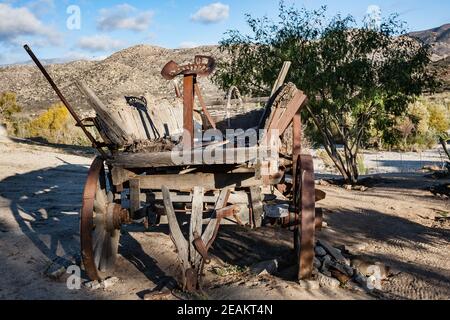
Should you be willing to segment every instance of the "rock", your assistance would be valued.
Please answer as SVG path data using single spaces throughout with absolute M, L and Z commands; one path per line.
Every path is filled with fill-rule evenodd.
M 320 273 L 326 276 L 331 277 L 332 277 L 332 273 L 328 270 L 327 269 L 325 270 L 321 270 L 321 271 Z
M 339 280 L 340 283 L 345 285 L 351 278 L 346 274 L 336 269 L 332 269 L 331 271 L 331 275 L 338 280 Z
M 378 278 L 376 279 L 382 280 L 386 279 L 389 275 L 390 268 L 384 264 L 379 262 L 374 263 L 369 261 L 367 261 L 361 258 L 354 258 L 351 263 L 352 267 L 358 270 L 358 272 L 367 277 L 374 275 Z
M 273 274 L 277 271 L 278 267 L 278 261 L 275 259 L 271 259 L 273 260 L 270 260 L 259 262 L 250 266 L 250 271 L 256 275 L 260 275 L 264 273 L 265 270 L 268 274 Z
M 119 278 L 115 277 L 110 277 L 106 279 L 102 282 L 102 284 L 104 289 L 105 289 L 109 288 L 113 286 L 120 281 Z
M 66 272 L 66 268 L 63 266 L 59 264 L 54 262 L 49 266 L 45 272 L 46 275 L 52 279 L 57 280 Z
M 381 281 L 381 279 L 375 274 L 367 278 L 367 288 L 371 290 L 375 289 L 380 290 L 382 290 Z
M 332 260 L 331 257 L 332 256 L 326 255 L 323 257 L 322 264 L 322 268 L 328 268 Z
M 313 264 L 314 267 L 318 269 L 321 267 L 322 263 L 318 258 L 314 257 Z
M 345 190 L 351 191 L 352 189 L 352 185 L 345 185 L 343 186 Z
M 358 292 L 363 292 L 365 291 L 362 286 L 358 284 L 355 280 L 351 280 L 346 283 L 346 288 L 348 288 L 350 290 Z
M 283 218 L 288 216 L 289 214 L 289 204 L 276 204 L 272 205 L 264 205 L 264 215 L 270 218 Z
M 316 246 L 315 248 L 315 252 L 316 256 L 322 257 L 326 255 L 327 254 L 326 250 L 322 247 L 320 246 Z
M 84 283 L 84 287 L 85 286 L 90 289 L 93 290 L 97 290 L 101 288 L 102 288 L 102 286 L 100 282 L 96 280 L 95 281 L 91 281 Z
M 329 264 L 330 267 L 335 269 L 336 270 L 337 270 L 343 274 L 348 275 L 346 276 L 352 277 L 354 273 L 354 272 L 353 268 L 349 266 L 340 264 L 333 261 L 332 260 Z
M 362 274 L 357 271 L 355 274 L 353 278 L 354 281 L 365 289 L 367 289 L 367 278 L 362 275 Z
M 324 248 L 336 261 L 342 264 L 350 265 L 350 262 L 342 255 L 340 251 L 332 246 L 327 242 L 323 240 L 318 240 L 318 244 Z
M 320 273 L 317 275 L 317 279 L 319 283 L 320 287 L 331 289 L 335 289 L 339 287 L 340 285 L 340 281 L 332 277 L 327 276 Z
M 318 281 L 316 280 L 299 280 L 300 287 L 301 287 L 307 290 L 318 290 L 320 287 L 320 285 Z

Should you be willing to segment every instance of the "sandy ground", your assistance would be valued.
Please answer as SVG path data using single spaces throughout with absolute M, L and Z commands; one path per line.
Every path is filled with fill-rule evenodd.
M 435 198 L 422 188 L 437 182 L 423 178 L 423 174 L 382 175 L 377 185 L 365 192 L 349 191 L 336 187 L 322 187 L 328 194 L 328 198 L 320 205 L 326 209 L 325 220 L 329 226 L 318 236 L 336 244 L 343 244 L 351 248 L 356 244 L 363 244 L 356 253 L 389 264 L 402 272 L 383 283 L 383 293 L 375 296 L 342 288 L 331 290 L 320 289 L 308 290 L 291 280 L 293 268 L 289 258 L 292 253 L 291 235 L 288 231 L 266 228 L 253 232 L 232 226 L 224 226 L 215 245 L 213 264 L 206 269 L 205 296 L 214 299 L 367 299 L 382 298 L 405 299 L 450 299 L 450 227 L 448 223 L 439 223 L 434 220 L 439 211 L 450 211 L 448 201 Z M 79 212 L 83 185 L 92 157 L 76 155 L 69 151 L 25 143 L 0 141 L 0 275 L 0 299 L 141 299 L 145 293 L 171 284 L 177 273 L 176 255 L 167 230 L 164 226 L 145 232 L 141 225 L 123 227 L 120 243 L 119 256 L 115 275 L 121 280 L 109 289 L 90 290 L 84 287 L 80 290 L 69 290 L 66 286 L 66 275 L 55 281 L 45 275 L 45 270 L 55 261 L 64 265 L 79 264 Z M 212 272 L 214 266 L 221 266 L 226 263 L 244 268 L 252 263 L 276 257 L 280 262 L 280 272 L 273 276 L 256 277 L 247 273 L 219 275 Z

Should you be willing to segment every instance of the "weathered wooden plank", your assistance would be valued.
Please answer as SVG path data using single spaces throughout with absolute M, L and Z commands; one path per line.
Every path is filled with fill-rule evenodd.
M 225 106 L 227 105 L 227 101 L 225 99 L 221 98 L 214 98 L 212 99 L 205 99 L 205 105 L 208 106 Z M 269 99 L 269 97 L 256 97 L 252 98 L 242 98 L 242 101 L 244 104 L 249 103 L 266 103 Z M 231 99 L 231 105 L 235 105 L 241 103 L 239 99 Z
M 252 212 L 254 227 L 257 228 L 261 227 L 262 223 L 263 208 L 261 192 L 261 188 L 258 186 L 254 186 L 256 187 L 250 187 L 250 197 L 252 209 Z
M 132 142 L 131 137 L 122 129 L 123 125 L 117 115 L 109 109 L 104 104 L 87 85 L 87 84 L 82 81 L 77 81 L 76 85 L 81 92 L 87 97 L 89 102 L 96 112 L 98 116 L 106 126 L 107 131 L 105 133 L 113 143 L 122 146 Z
M 191 191 L 193 186 L 197 185 L 204 188 L 206 191 L 215 190 L 219 190 L 223 188 L 245 188 L 253 186 L 258 186 L 262 185 L 262 181 L 255 178 L 254 174 L 250 173 L 231 174 L 229 173 L 197 173 L 193 174 L 178 175 L 178 174 L 159 175 L 139 176 L 134 179 L 140 179 L 140 185 L 141 189 L 158 190 L 163 182 L 170 190 L 187 191 Z M 274 183 L 278 181 L 275 180 L 270 182 Z
M 141 153 L 129 153 L 123 152 L 115 155 L 113 159 L 109 159 L 106 163 L 126 168 L 166 167 L 173 166 L 222 164 L 243 164 L 255 160 L 258 154 L 270 154 L 270 151 L 265 152 L 267 147 L 255 147 L 244 148 L 224 148 L 198 149 L 186 151 L 173 151 L 163 152 Z
M 207 249 L 209 249 L 214 239 L 213 239 L 217 226 L 220 221 L 217 219 L 216 212 L 218 210 L 225 207 L 227 205 L 229 197 L 230 197 L 231 190 L 227 188 L 223 188 L 225 189 L 222 189 L 216 204 L 215 209 L 211 216 L 211 219 L 202 235 L 202 240 L 206 245 Z
M 135 213 L 140 209 L 140 192 L 141 188 L 139 179 L 134 178 L 130 180 L 130 211 L 131 217 L 134 217 Z
M 288 127 L 293 120 L 296 114 L 305 103 L 307 99 L 307 97 L 302 91 L 298 90 L 295 95 L 291 100 L 286 107 L 284 112 L 278 120 L 274 119 L 269 128 L 269 129 L 278 129 L 281 136 Z
M 201 236 L 202 232 L 203 210 L 203 202 L 204 188 L 195 186 L 193 190 L 193 196 L 191 218 L 190 222 L 189 241 L 190 259 L 191 263 L 195 266 L 199 266 L 201 261 L 201 256 L 196 250 L 194 245 L 194 241 L 196 237 Z
M 195 83 L 195 92 L 197 96 L 199 102 L 201 106 L 202 110 L 206 117 L 209 123 L 213 129 L 216 129 L 216 125 L 209 112 L 208 111 L 202 95 L 199 87 L 197 83 Z
M 188 244 L 182 233 L 178 223 L 172 203 L 170 196 L 170 191 L 164 184 L 161 188 L 163 193 L 164 203 L 165 208 L 169 226 L 172 239 L 176 247 L 178 252 L 178 256 L 184 269 L 183 276 L 185 271 L 190 268 L 189 259 L 189 253 Z
M 274 85 L 271 94 L 272 97 L 277 91 L 284 83 L 288 73 L 291 66 L 291 62 L 289 61 L 285 61 L 283 64 L 282 68 Z
M 183 100 L 184 104 L 183 111 L 183 126 L 184 130 L 183 137 L 183 145 L 185 150 L 191 149 L 194 145 L 194 132 L 193 119 L 194 97 L 194 91 L 195 75 L 184 75 L 183 92 Z
M 231 204 L 249 204 L 249 199 L 247 193 L 244 191 L 235 191 L 230 194 L 228 202 Z M 192 203 L 193 199 L 193 194 L 178 194 L 175 192 L 171 192 L 171 196 L 172 202 L 177 203 Z M 217 191 L 215 195 L 203 195 L 203 202 L 211 204 L 217 202 L 219 194 Z M 162 193 L 158 191 L 154 191 L 150 193 L 152 201 L 158 201 L 163 200 Z M 274 198 L 271 194 L 263 194 L 264 201 L 268 201 Z
M 136 174 L 128 170 L 118 167 L 112 167 L 111 173 L 112 179 L 112 181 L 115 186 L 121 185 L 125 182 L 129 181 L 132 178 L 136 176 Z

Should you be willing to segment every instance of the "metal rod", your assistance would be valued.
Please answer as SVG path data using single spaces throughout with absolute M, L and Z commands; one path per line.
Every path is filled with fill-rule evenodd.
M 99 151 L 103 158 L 107 158 L 105 151 L 100 147 L 97 141 L 87 129 L 83 123 L 69 103 L 63 95 L 46 70 L 39 60 L 28 45 L 24 45 L 24 48 L 34 62 L 40 70 L 58 96 L 69 112 L 75 120 L 78 127 L 80 127 L 91 142 L 93 147 Z

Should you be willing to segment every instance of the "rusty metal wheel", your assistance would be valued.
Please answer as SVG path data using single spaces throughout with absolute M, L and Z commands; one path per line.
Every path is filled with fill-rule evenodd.
M 300 220 L 298 225 L 294 228 L 294 246 L 298 262 L 298 279 L 309 279 L 312 275 L 314 254 L 315 236 L 315 193 L 314 170 L 312 155 L 307 155 L 301 154 L 295 162 L 295 169 L 293 203 L 295 210 Z
M 114 195 L 111 190 L 109 181 L 107 181 L 106 174 L 102 158 L 97 157 L 92 164 L 89 170 L 87 180 L 84 188 L 81 215 L 80 227 L 81 251 L 84 267 L 88 277 L 92 280 L 100 280 L 109 276 L 113 269 L 115 264 L 118 248 L 120 234 L 121 218 L 124 213 L 120 205 L 114 202 Z

